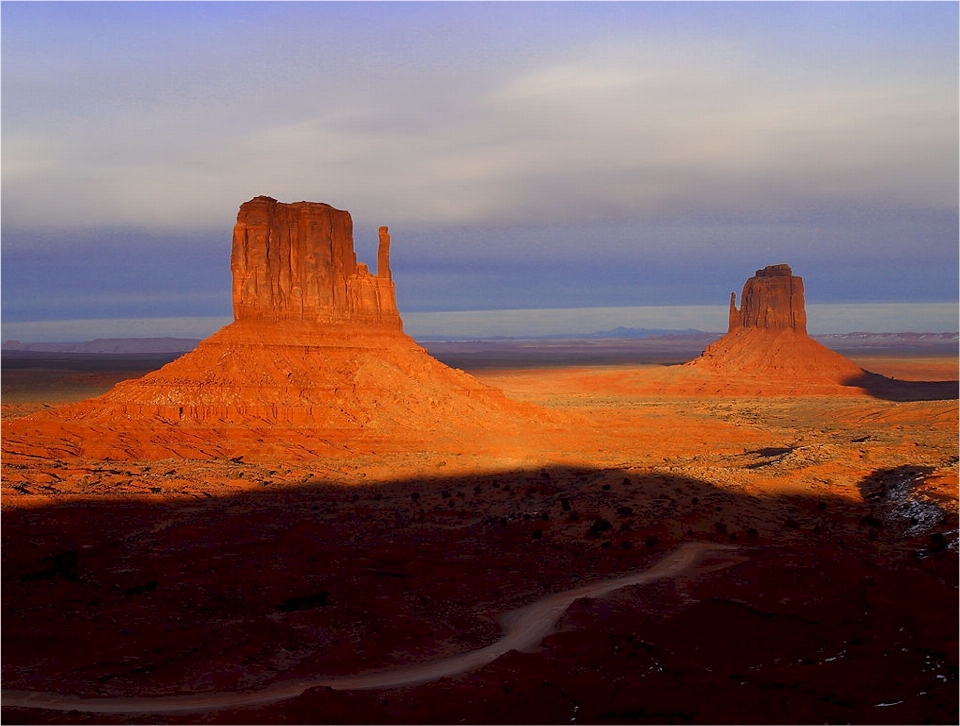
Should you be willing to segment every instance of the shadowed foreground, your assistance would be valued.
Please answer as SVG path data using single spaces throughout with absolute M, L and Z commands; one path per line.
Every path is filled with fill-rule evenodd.
M 77 697 L 63 705 L 82 708 L 87 699 L 108 699 L 128 711 L 130 698 L 192 709 L 233 692 L 217 711 L 130 715 L 22 708 L 4 698 L 5 723 L 224 722 L 565 722 L 574 719 L 595 722 L 953 722 L 957 716 L 956 554 L 948 533 L 956 529 L 955 512 L 928 503 L 928 510 L 904 510 L 928 470 L 878 470 L 862 483 L 863 503 L 827 496 L 749 495 L 726 491 L 694 478 L 611 469 L 553 467 L 346 485 L 317 482 L 209 498 L 98 497 L 3 509 L 4 688 Z M 746 560 L 717 572 L 707 568 L 609 592 L 610 578 L 651 568 L 684 543 L 745 546 Z M 502 643 L 499 616 L 537 604 L 566 607 L 549 633 L 542 619 L 524 641 Z M 473 669 L 424 683 L 423 663 Z M 791 454 L 784 449 L 760 449 L 750 455 L 766 462 Z M 256 468 L 225 461 L 224 470 L 253 472 Z M 477 662 L 456 663 L 465 654 L 483 654 Z M 508 639 L 523 617 L 504 624 Z M 519 652 L 545 635 L 536 652 Z M 264 697 L 287 700 L 253 706 Z M 918 530 L 908 518 L 926 518 Z
M 147 698 L 78 698 L 55 694 L 18 691 L 2 691 L 4 706 L 99 713 L 163 713 L 205 710 L 216 710 L 266 704 L 297 697 L 310 688 L 323 687 L 339 690 L 362 690 L 387 689 L 420 684 L 480 668 L 512 650 L 525 651 L 537 645 L 576 600 L 583 598 L 596 598 L 623 587 L 645 584 L 685 574 L 709 554 L 738 549 L 730 546 L 702 543 L 688 543 L 649 569 L 630 575 L 548 596 L 520 610 L 505 616 L 506 631 L 503 637 L 489 646 L 445 659 L 378 672 L 277 684 L 258 692 L 226 694 L 222 693 Z M 729 560 L 713 568 L 730 566 L 737 560 Z

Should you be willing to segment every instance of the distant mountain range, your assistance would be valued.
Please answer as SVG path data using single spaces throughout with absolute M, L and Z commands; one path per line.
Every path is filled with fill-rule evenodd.
M 25 343 L 15 340 L 3 341 L 2 352 L 21 352 L 90 355 L 143 355 L 184 353 L 193 350 L 200 341 L 196 339 L 166 337 L 168 338 L 109 338 L 83 342 L 41 343 Z
M 12 340 L 2 342 L 3 353 L 40 353 L 74 355 L 155 355 L 184 353 L 193 350 L 200 339 L 167 337 L 163 338 L 105 338 L 82 342 L 28 343 Z M 940 349 L 948 351 L 960 347 L 960 333 L 883 333 L 853 332 L 845 334 L 816 335 L 812 337 L 832 349 L 868 349 L 875 348 Z M 647 339 L 673 340 L 715 338 L 721 334 L 693 329 L 657 329 L 629 328 L 620 326 L 614 329 L 580 334 L 559 334 L 535 336 L 503 336 L 470 338 L 449 336 L 432 336 L 421 341 L 440 342 L 488 341 L 585 340 L 620 339 L 632 340 Z
M 684 336 L 719 336 L 719 333 L 710 333 L 696 329 L 659 329 L 629 328 L 621 326 L 614 329 L 587 333 L 558 333 L 546 335 L 508 336 L 482 336 L 478 337 L 433 335 L 425 336 L 421 340 L 435 342 L 458 342 L 467 340 L 488 341 L 535 340 L 566 340 L 589 339 L 637 339 Z

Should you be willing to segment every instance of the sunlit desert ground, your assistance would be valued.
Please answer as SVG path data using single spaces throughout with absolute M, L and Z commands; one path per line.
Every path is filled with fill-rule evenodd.
M 685 542 L 715 542 L 738 547 L 717 570 L 708 563 L 681 577 L 576 602 L 534 652 L 511 652 L 478 670 L 418 686 L 372 691 L 309 690 L 298 698 L 248 709 L 164 715 L 105 715 L 4 708 L 4 722 L 541 722 L 648 723 L 789 722 L 953 723 L 957 721 L 957 511 L 958 411 L 956 393 L 933 400 L 854 389 L 766 389 L 742 382 L 702 385 L 664 365 L 560 366 L 471 371 L 516 401 L 536 404 L 558 417 L 534 445 L 518 434 L 513 445 L 477 441 L 477 446 L 272 460 L 268 454 L 207 460 L 112 461 L 5 454 L 3 464 L 3 688 L 91 696 L 131 696 L 258 690 L 282 681 L 393 668 L 477 649 L 494 641 L 501 631 L 500 616 L 548 595 L 650 566 Z M 122 373 L 4 373 L 3 421 L 105 391 Z M 905 381 L 957 381 L 957 357 L 886 356 L 854 359 L 863 368 Z

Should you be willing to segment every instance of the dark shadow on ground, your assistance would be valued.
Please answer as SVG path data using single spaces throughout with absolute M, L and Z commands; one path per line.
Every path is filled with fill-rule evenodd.
M 869 395 L 880 399 L 899 402 L 948 400 L 957 400 L 960 392 L 960 381 L 903 381 L 864 371 L 862 375 L 845 380 L 843 385 L 864 389 Z
M 5 708 L 4 723 L 456 723 L 583 723 L 957 722 L 956 517 L 949 514 L 912 534 L 887 522 L 875 497 L 864 503 L 834 497 L 746 496 L 691 478 L 611 469 L 555 468 L 345 485 L 318 482 L 283 488 L 262 480 L 262 489 L 224 497 L 186 499 L 102 498 L 2 511 L 3 688 L 107 696 L 260 689 L 277 681 L 395 667 L 482 647 L 499 637 L 499 615 L 554 593 L 649 566 L 685 541 L 743 544 L 744 561 L 730 568 L 620 591 L 600 601 L 577 601 L 537 653 L 509 653 L 475 673 L 404 689 L 364 692 L 309 691 L 296 699 L 258 708 L 197 714 L 116 716 Z M 884 503 L 900 481 L 919 482 L 927 471 L 919 466 L 876 472 L 861 485 L 865 494 L 881 490 Z

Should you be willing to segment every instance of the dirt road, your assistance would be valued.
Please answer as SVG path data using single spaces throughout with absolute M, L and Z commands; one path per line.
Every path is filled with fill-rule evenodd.
M 0 695 L 2 706 L 96 713 L 163 713 L 226 709 L 267 704 L 296 697 L 311 688 L 325 687 L 337 690 L 383 689 L 419 684 L 481 668 L 512 649 L 522 651 L 536 646 L 575 601 L 582 598 L 596 598 L 623 587 L 644 584 L 681 575 L 691 570 L 709 555 L 739 549 L 732 546 L 698 542 L 685 544 L 650 568 L 633 574 L 550 595 L 522 609 L 506 614 L 502 620 L 505 632 L 502 638 L 486 647 L 452 657 L 404 667 L 349 676 L 339 676 L 279 683 L 257 692 L 212 693 L 171 696 L 142 697 L 90 698 L 49 693 L 4 690 Z M 716 569 L 734 564 L 739 559 L 731 558 L 709 568 Z

